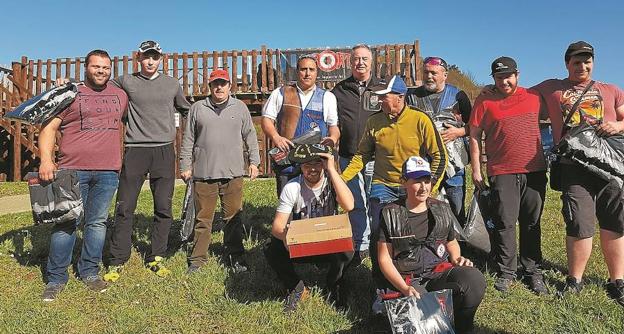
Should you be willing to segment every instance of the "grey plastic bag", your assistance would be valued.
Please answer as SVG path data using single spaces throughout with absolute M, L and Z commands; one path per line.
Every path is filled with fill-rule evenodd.
M 73 83 L 66 83 L 68 84 L 53 88 L 29 99 L 10 112 L 7 113 L 2 117 L 32 124 L 41 124 L 52 118 L 62 111 L 73 102 L 78 93 L 78 85 Z
M 180 231 L 181 242 L 182 240 L 184 242 L 189 240 L 194 231 L 195 215 L 194 201 L 193 190 L 193 180 L 189 179 L 186 183 L 186 189 L 183 202 L 181 218 L 182 224 Z
M 491 250 L 490 236 L 488 228 L 488 224 L 493 226 L 489 215 L 489 190 L 480 191 L 476 190 L 473 195 L 465 225 L 463 229 L 462 241 L 465 242 L 473 248 L 483 252 L 489 254 Z
M 410 297 L 404 297 L 384 301 L 392 332 L 396 334 L 454 334 L 453 323 L 453 312 L 452 291 L 448 289 L 428 292 L 420 295 L 420 298 Z
M 83 206 L 80 189 L 79 179 L 75 170 L 60 170 L 55 173 L 55 179 L 51 182 L 45 182 L 40 180 L 37 172 L 31 172 L 27 174 L 26 178 L 28 182 L 33 218 L 35 224 L 63 223 L 70 221 L 82 219 L 83 213 Z

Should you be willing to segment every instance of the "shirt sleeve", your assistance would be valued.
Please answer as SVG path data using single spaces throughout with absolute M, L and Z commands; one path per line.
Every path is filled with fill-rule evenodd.
M 292 213 L 293 209 L 294 208 L 300 193 L 300 186 L 299 182 L 288 182 L 284 187 L 280 195 L 279 202 L 278 206 L 276 210 L 278 212 L 288 214 Z
M 375 140 L 372 134 L 374 130 L 370 124 L 370 117 L 368 121 L 367 121 L 365 130 L 358 146 L 358 149 L 356 153 L 352 158 L 349 164 L 343 171 L 341 175 L 342 178 L 345 182 L 350 180 L 357 175 L 368 162 L 371 161 L 374 154 L 375 148 Z
M 277 119 L 277 116 L 281 108 L 283 101 L 283 97 L 281 93 L 279 88 L 273 91 L 270 95 L 267 101 L 264 105 L 262 111 L 262 116 L 275 120 Z
M 381 215 L 380 220 L 380 232 L 379 234 L 378 241 L 383 242 L 389 243 L 390 242 L 390 238 L 387 226 L 383 215 Z
M 469 123 L 471 127 L 481 127 L 481 123 L 483 118 L 484 110 L 485 110 L 484 101 L 480 100 L 482 101 L 475 101 L 475 104 L 471 114 L 470 121 L 470 123 Z
M 260 164 L 260 159 L 259 152 L 257 135 L 255 127 L 252 120 L 251 115 L 247 107 L 244 103 L 240 102 L 243 121 L 241 132 L 242 137 L 246 144 L 248 150 L 249 156 L 249 164 L 257 166 Z
M 178 85 L 178 91 L 174 99 L 174 105 L 177 111 L 184 116 L 187 116 L 189 110 L 191 105 L 190 104 L 184 95 L 183 91 L 181 86 Z
M 458 100 L 459 111 L 461 116 L 464 123 L 468 124 L 470 117 L 472 108 L 470 100 L 467 95 L 464 91 L 460 91 L 456 97 L 457 102 Z
M 431 158 L 431 168 L 432 178 L 436 181 L 431 191 L 435 192 L 441 184 L 446 167 L 448 163 L 448 157 L 445 144 L 440 134 L 437 130 L 431 118 L 425 115 L 422 119 L 421 124 L 421 130 L 425 152 L 427 156 Z
M 323 97 L 323 110 L 325 121 L 328 126 L 336 126 L 338 125 L 337 102 L 336 98 L 334 94 L 328 91 L 326 91 Z
M 195 124 L 194 109 L 198 106 L 193 105 L 186 120 L 183 136 L 182 143 L 179 156 L 180 162 L 180 171 L 183 172 L 192 169 L 192 153 L 195 140 Z M 201 103 L 200 101 L 195 103 Z

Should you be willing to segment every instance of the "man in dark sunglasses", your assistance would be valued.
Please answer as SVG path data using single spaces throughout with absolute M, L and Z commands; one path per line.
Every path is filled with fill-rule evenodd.
M 449 152 L 449 165 L 442 185 L 452 209 L 460 224 L 464 225 L 465 219 L 465 171 L 464 166 L 467 162 L 467 152 L 465 143 L 470 132 L 463 125 L 468 123 L 470 117 L 471 105 L 469 98 L 465 92 L 446 82 L 448 75 L 448 63 L 440 57 L 426 57 L 423 62 L 423 85 L 416 88 L 410 88 L 406 95 L 406 101 L 408 105 L 413 106 L 426 113 L 435 120 L 441 117 L 444 112 L 458 119 L 439 122 L 443 127 L 440 132 Z M 454 159 L 450 145 L 456 146 L 457 155 L 465 158 Z

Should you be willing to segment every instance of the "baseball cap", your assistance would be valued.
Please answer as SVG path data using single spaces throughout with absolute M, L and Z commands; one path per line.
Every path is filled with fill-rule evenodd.
M 141 43 L 138 50 L 140 53 L 144 53 L 152 50 L 158 52 L 156 53 L 162 54 L 162 50 L 160 46 L 157 42 L 150 40 L 148 40 Z
M 382 80 L 378 84 L 371 88 L 374 94 L 379 95 L 384 95 L 388 93 L 395 93 L 403 95 L 407 92 L 407 87 L 405 83 L 398 74 L 393 76 Z
M 594 57 L 594 48 L 588 43 L 584 41 L 578 41 L 569 45 L 565 53 L 565 57 L 567 58 L 573 56 L 581 54 L 589 54 Z
M 324 153 L 333 154 L 333 149 L 329 146 L 321 144 L 302 144 L 304 145 L 299 145 L 290 151 L 288 158 L 290 162 L 299 163 L 304 163 L 318 159 L 322 159 L 317 155 L 320 153 Z
M 406 160 L 402 167 L 402 174 L 405 179 L 415 179 L 428 176 L 432 176 L 431 175 L 430 165 L 428 161 L 418 156 L 412 156 Z
M 494 60 L 491 65 L 491 75 L 502 73 L 514 73 L 518 71 L 516 61 L 509 57 L 503 56 Z
M 228 72 L 225 70 L 219 69 L 221 70 L 215 70 L 210 74 L 208 83 L 219 79 L 224 80 L 229 82 L 230 80 L 230 78 Z

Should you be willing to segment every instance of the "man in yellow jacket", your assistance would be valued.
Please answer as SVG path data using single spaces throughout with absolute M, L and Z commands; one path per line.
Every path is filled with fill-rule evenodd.
M 377 240 L 379 233 L 379 218 L 381 210 L 386 204 L 405 200 L 405 189 L 401 187 L 401 171 L 403 162 L 411 156 L 419 156 L 430 161 L 434 187 L 433 192 L 439 187 L 448 159 L 444 143 L 433 122 L 425 113 L 408 107 L 405 103 L 405 95 L 407 91 L 407 86 L 400 76 L 396 75 L 372 88 L 374 94 L 378 95 L 380 99 L 382 112 L 369 117 L 361 140 L 356 153 L 342 174 L 342 178 L 347 181 L 354 177 L 368 161 L 375 161 L 370 197 L 371 227 L 371 258 L 373 266 L 372 274 L 378 285 L 383 285 L 383 277 L 380 272 L 377 260 Z

